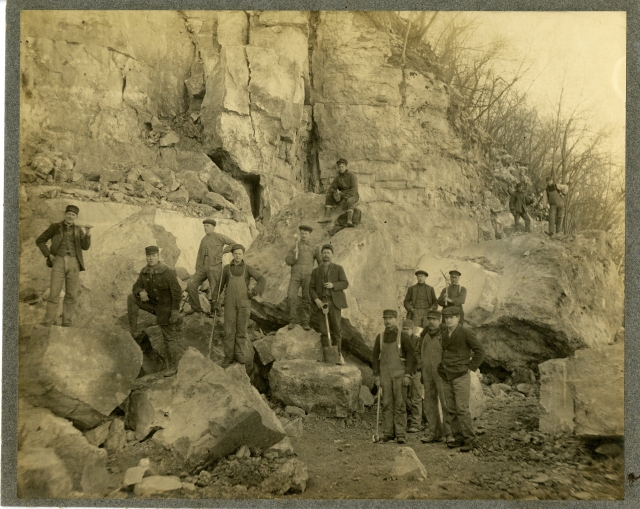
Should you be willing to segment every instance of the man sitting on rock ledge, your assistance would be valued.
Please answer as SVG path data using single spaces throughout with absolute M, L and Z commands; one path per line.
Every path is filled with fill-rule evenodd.
M 142 309 L 156 316 L 163 335 L 167 357 L 168 367 L 164 372 L 164 376 L 173 376 L 177 371 L 177 365 L 182 352 L 182 347 L 178 332 L 178 325 L 182 320 L 179 310 L 182 294 L 181 288 L 174 271 L 159 260 L 159 248 L 155 246 L 150 246 L 145 248 L 147 264 L 141 271 L 127 300 L 127 308 L 130 331 L 133 337 L 140 346 L 144 354 L 153 356 L 154 352 L 146 332 L 138 333 L 137 328 L 138 310 Z
M 359 200 L 358 187 L 358 183 L 356 175 L 348 171 L 347 167 L 348 163 L 346 159 L 341 158 L 337 162 L 338 175 L 335 178 L 327 191 L 325 203 L 325 218 L 317 222 L 320 223 L 329 223 L 331 214 L 333 208 L 340 206 L 347 209 L 347 226 L 351 227 L 354 226 L 352 219 L 354 207 Z

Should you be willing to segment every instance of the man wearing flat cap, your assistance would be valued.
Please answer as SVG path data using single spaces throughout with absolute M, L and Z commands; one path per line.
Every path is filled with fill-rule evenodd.
M 460 324 L 464 324 L 464 314 L 463 305 L 466 300 L 467 292 L 466 288 L 460 285 L 459 281 L 461 274 L 458 270 L 449 270 L 450 278 L 450 284 L 443 289 L 438 300 L 438 304 L 444 308 L 455 306 L 459 308 Z
M 298 229 L 299 231 L 299 239 L 296 235 L 296 242 L 287 255 L 285 261 L 291 268 L 291 276 L 288 289 L 289 325 L 289 329 L 293 329 L 297 323 L 301 323 L 304 330 L 310 330 L 309 322 L 311 307 L 311 302 L 309 292 L 309 284 L 315 261 L 320 264 L 322 260 L 319 249 L 311 246 L 309 239 L 313 229 L 307 225 L 300 225 Z M 298 293 L 302 290 L 302 319 L 300 322 L 298 317 L 299 300 Z
M 199 248 L 196 261 L 195 273 L 190 279 L 187 285 L 187 291 L 190 305 L 192 312 L 202 313 L 203 312 L 200 302 L 198 289 L 203 282 L 208 279 L 210 288 L 212 305 L 214 305 L 218 295 L 219 286 L 222 269 L 222 255 L 226 253 L 230 252 L 230 246 L 236 244 L 236 241 L 225 235 L 215 232 L 216 222 L 214 219 L 205 219 L 203 222 L 205 233 Z
M 253 368 L 253 351 L 247 335 L 248 325 L 251 313 L 251 301 L 254 297 L 263 293 L 266 285 L 266 280 L 255 268 L 245 263 L 244 258 L 245 247 L 237 243 L 231 246 L 231 252 L 233 256 L 231 263 L 225 266 L 222 272 L 221 287 L 221 294 L 225 290 L 224 309 L 224 318 L 225 338 L 223 343 L 224 357 L 221 366 L 225 368 L 235 362 L 245 365 L 246 372 L 250 373 Z M 255 287 L 249 291 L 251 277 L 256 281 Z M 219 310 L 221 305 L 219 301 L 217 305 Z
M 310 296 L 317 306 L 316 316 L 320 327 L 322 344 L 325 349 L 336 344 L 340 355 L 339 364 L 344 364 L 341 348 L 341 310 L 347 308 L 347 303 L 344 291 L 349 285 L 345 272 L 342 266 L 332 263 L 333 249 L 332 244 L 324 244 L 321 249 L 322 264 L 312 270 L 309 288 Z M 329 331 L 327 330 L 325 315 L 328 314 Z M 329 344 L 328 331 L 331 335 L 331 344 Z
M 376 337 L 373 349 L 372 365 L 375 378 L 375 384 L 382 388 L 382 423 L 383 435 L 380 442 L 390 442 L 395 439 L 397 443 L 402 444 L 407 443 L 405 434 L 407 421 L 406 405 L 404 393 L 406 389 L 411 383 L 411 377 L 416 371 L 414 352 L 414 345 L 410 335 L 398 330 L 396 310 L 383 310 L 384 331 Z
M 176 374 L 178 363 L 182 353 L 182 345 L 179 337 L 178 326 L 182 321 L 179 310 L 182 294 L 182 290 L 174 271 L 159 259 L 159 248 L 155 246 L 147 246 L 145 252 L 147 265 L 142 269 L 127 300 L 127 307 L 130 332 L 145 354 L 153 356 L 153 351 L 147 332 L 138 333 L 137 325 L 139 308 L 156 316 L 156 323 L 160 326 L 166 351 L 168 365 L 163 376 L 172 376 Z
M 443 381 L 443 389 L 447 411 L 445 415 L 445 420 L 453 436 L 447 439 L 447 446 L 451 448 L 460 447 L 460 451 L 467 452 L 477 447 L 475 432 L 469 408 L 470 390 L 470 372 L 478 369 L 484 358 L 486 352 L 472 329 L 460 325 L 460 309 L 456 306 L 450 306 L 443 309 L 442 313 L 444 317 L 445 327 L 442 336 L 442 358 L 438 368 L 438 373 Z
M 329 222 L 333 208 L 340 206 L 347 211 L 347 226 L 353 226 L 353 213 L 354 207 L 359 200 L 358 183 L 356 175 L 350 172 L 347 167 L 348 163 L 346 159 L 341 158 L 336 163 L 338 174 L 334 179 L 329 188 L 326 194 L 325 207 L 325 218 L 319 222 Z
M 443 422 L 439 410 L 439 402 L 443 412 L 446 416 L 446 402 L 444 395 L 443 382 L 437 370 L 442 358 L 442 336 L 445 326 L 442 322 L 441 311 L 431 310 L 427 313 L 426 325 L 419 337 L 415 342 L 415 353 L 416 361 L 421 373 L 421 378 L 424 389 L 423 414 L 427 422 L 426 434 L 420 439 L 424 443 L 441 442 L 452 435 L 447 421 Z
M 411 384 L 404 387 L 404 396 L 408 411 L 407 426 L 407 433 L 417 433 L 420 431 L 422 418 L 422 393 L 421 374 L 419 370 L 419 364 L 416 363 L 416 371 L 411 377 Z M 410 336 L 414 345 L 414 354 L 415 352 L 415 345 L 420 336 L 413 333 L 416 330 L 414 322 L 409 319 L 405 319 L 402 324 L 402 332 Z
M 51 224 L 36 240 L 36 244 L 47 260 L 47 266 L 52 268 L 50 283 L 50 290 L 44 318 L 42 324 L 50 327 L 55 321 L 58 309 L 60 294 L 64 285 L 65 291 L 61 325 L 65 327 L 71 326 L 80 287 L 79 272 L 85 270 L 82 251 L 90 248 L 91 242 L 90 225 L 83 228 L 74 225 L 80 210 L 76 205 L 67 205 L 63 221 Z M 51 239 L 50 247 L 46 244 Z
M 426 323 L 426 315 L 429 310 L 437 309 L 438 303 L 434 288 L 425 282 L 429 274 L 425 271 L 421 269 L 415 272 L 418 283 L 408 288 L 404 302 L 404 306 L 407 312 L 407 318 L 413 320 L 414 324 L 419 327 L 424 327 Z

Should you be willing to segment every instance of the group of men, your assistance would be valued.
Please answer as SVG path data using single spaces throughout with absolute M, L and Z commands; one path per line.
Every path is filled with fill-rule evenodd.
M 565 198 L 569 190 L 568 184 L 555 184 L 553 176 L 546 177 L 546 186 L 542 194 L 542 205 L 543 209 L 548 209 L 549 215 L 549 225 L 547 234 L 552 237 L 556 234 L 564 233 L 565 229 L 563 223 L 565 212 Z M 515 187 L 515 191 L 510 195 L 509 206 L 510 211 L 514 217 L 514 227 L 518 229 L 520 217 L 524 220 L 525 226 L 525 232 L 531 232 L 531 218 L 529 212 L 529 208 L 535 201 L 533 197 L 525 191 L 525 187 L 523 183 L 517 183 Z

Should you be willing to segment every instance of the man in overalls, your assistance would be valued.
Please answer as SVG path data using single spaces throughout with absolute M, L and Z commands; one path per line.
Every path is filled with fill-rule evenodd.
M 461 274 L 457 269 L 449 271 L 451 284 L 443 289 L 438 300 L 438 304 L 445 308 L 453 306 L 459 307 L 460 323 L 462 325 L 464 321 L 464 314 L 463 305 L 466 301 L 467 291 L 465 287 L 459 285 L 459 279 Z
M 195 273 L 190 279 L 187 285 L 187 290 L 191 311 L 184 314 L 190 314 L 195 312 L 199 313 L 203 312 L 200 302 L 198 287 L 208 278 L 211 294 L 211 300 L 214 305 L 217 298 L 219 285 L 222 269 L 222 255 L 226 253 L 230 252 L 230 246 L 236 244 L 236 241 L 227 236 L 215 232 L 216 222 L 214 219 L 205 219 L 203 222 L 205 233 L 199 248 L 196 261 Z
M 563 196 L 568 193 L 568 185 L 558 184 L 554 184 L 554 180 L 552 176 L 546 178 L 546 187 L 543 196 L 543 206 L 549 208 L 549 229 L 548 233 L 551 237 L 556 233 L 560 234 L 562 231 L 563 221 L 565 213 L 565 204 Z
M 384 332 L 376 337 L 373 352 L 373 373 L 375 377 L 375 384 L 382 388 L 383 436 L 380 442 L 389 442 L 395 439 L 398 444 L 406 444 L 405 433 L 407 421 L 406 405 L 404 395 L 405 388 L 411 384 L 411 377 L 415 372 L 414 346 L 409 334 L 401 333 L 400 338 L 397 323 L 397 310 L 384 310 L 383 317 L 385 328 Z
M 298 322 L 298 310 L 299 304 L 298 293 L 302 288 L 302 319 L 301 324 L 304 330 L 310 330 L 309 322 L 310 318 L 311 304 L 309 289 L 309 284 L 315 261 L 319 264 L 322 262 L 319 249 L 312 247 L 309 241 L 309 237 L 313 230 L 310 226 L 304 225 L 299 225 L 299 239 L 286 256 L 285 261 L 291 268 L 291 276 L 288 289 L 289 323 L 288 329 L 293 329 Z
M 441 442 L 451 435 L 450 429 L 446 422 L 444 424 L 439 409 L 439 402 L 442 407 L 442 411 L 446 413 L 446 403 L 444 397 L 442 381 L 437 369 L 442 357 L 442 330 L 444 326 L 441 322 L 442 316 L 439 311 L 432 310 L 427 313 L 427 323 L 415 345 L 415 352 L 416 362 L 421 372 L 425 395 L 423 403 L 423 410 L 427 423 L 426 435 L 420 439 L 424 443 Z
M 250 343 L 247 336 L 247 330 L 251 312 L 251 299 L 257 295 L 262 295 L 266 285 L 266 280 L 256 269 L 246 264 L 243 259 L 245 248 L 240 244 L 234 244 L 231 248 L 233 259 L 231 263 L 225 266 L 222 272 L 221 292 L 226 290 L 224 302 L 224 317 L 225 337 L 223 345 L 224 357 L 221 367 L 225 368 L 235 362 L 245 365 L 247 372 L 251 372 L 253 365 L 253 357 Z M 256 281 L 256 287 L 249 291 L 250 277 Z M 220 303 L 218 302 L 217 306 L 220 311 Z

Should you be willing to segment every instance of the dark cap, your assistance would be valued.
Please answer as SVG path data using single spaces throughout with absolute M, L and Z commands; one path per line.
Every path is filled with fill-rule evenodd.
M 427 276 L 428 278 L 428 273 L 425 271 L 421 269 L 419 271 L 418 269 L 415 273 L 416 276 L 420 274 L 424 274 L 426 278 Z
M 70 211 L 75 213 L 76 215 L 79 213 L 79 209 L 77 206 L 70 204 L 66 206 L 65 213 Z
M 210 224 L 214 226 L 217 224 L 215 220 L 213 219 L 208 218 L 208 219 L 203 220 L 203 224 Z
M 158 246 L 149 246 L 145 248 L 145 251 L 147 255 L 152 254 L 157 254 L 159 253 L 159 249 Z
M 460 308 L 457 306 L 451 306 L 444 308 L 442 311 L 442 316 L 459 316 L 460 314 Z
M 454 275 L 461 276 L 461 273 L 457 270 L 453 270 L 449 271 L 450 276 L 451 275 Z
M 428 319 L 431 318 L 441 319 L 442 313 L 439 311 L 435 310 L 431 310 L 427 312 L 427 317 Z
M 311 232 L 313 231 L 312 227 L 303 224 L 298 227 L 299 230 L 305 230 Z
M 553 176 L 550 175 L 546 177 L 546 180 L 549 181 L 553 181 Z
M 517 184 L 516 182 L 516 186 L 515 184 L 516 189 L 520 189 L 523 188 L 523 183 L 519 182 Z
M 405 328 L 414 328 L 415 326 L 413 321 L 408 319 L 405 319 L 403 322 L 402 327 Z
M 322 247 L 321 251 L 328 249 L 332 251 L 332 254 L 334 251 L 333 246 L 330 244 L 324 244 Z
M 231 250 L 232 254 L 235 250 L 241 249 L 244 253 L 245 251 L 245 249 L 243 245 L 238 243 L 231 246 Z
M 392 310 L 388 309 L 383 311 L 383 318 L 397 318 L 397 312 L 396 310 Z
M 337 165 L 343 164 L 348 165 L 348 161 L 346 159 L 342 158 L 341 158 L 336 162 L 336 166 Z

